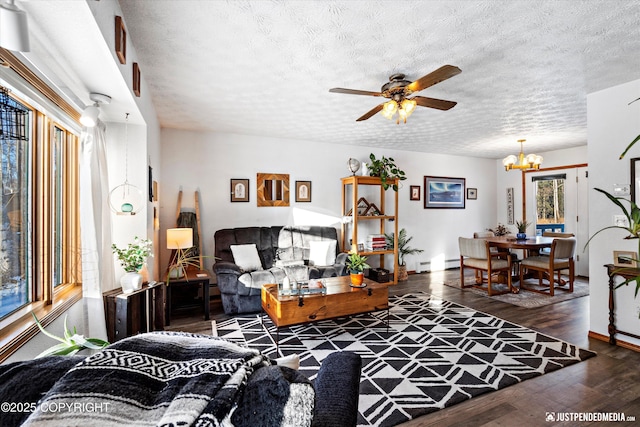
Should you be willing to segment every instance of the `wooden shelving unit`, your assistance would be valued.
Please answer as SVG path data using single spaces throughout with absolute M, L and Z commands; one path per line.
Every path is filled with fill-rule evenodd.
M 342 216 L 348 216 L 349 212 L 352 220 L 349 224 L 342 223 L 342 248 L 346 251 L 352 248 L 359 253 L 368 257 L 378 257 L 380 268 L 385 268 L 385 255 L 393 255 L 393 280 L 388 284 L 398 284 L 398 254 L 397 250 L 398 222 L 398 191 L 384 190 L 380 177 L 362 176 L 349 176 L 342 179 Z M 395 240 L 393 250 L 364 251 L 358 251 L 358 229 L 362 222 L 369 224 L 378 221 L 378 234 L 384 234 L 393 231 Z M 360 186 L 379 186 L 379 193 L 377 200 L 367 200 L 377 206 L 382 215 L 365 216 L 358 214 L 357 204 L 360 198 L 359 190 Z M 387 192 L 393 193 L 393 207 L 386 205 Z M 398 184 L 398 179 L 386 181 L 391 185 Z M 349 238 L 353 244 L 349 244 Z

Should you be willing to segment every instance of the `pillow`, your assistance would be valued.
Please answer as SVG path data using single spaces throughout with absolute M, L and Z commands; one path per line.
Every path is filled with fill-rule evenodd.
M 335 264 L 336 258 L 336 250 L 337 240 L 323 240 L 321 241 L 310 241 L 310 253 L 309 258 L 310 264 L 317 266 L 331 266 Z
M 237 265 L 243 270 L 249 272 L 260 270 L 263 270 L 262 264 L 258 252 L 256 244 L 246 244 L 242 245 L 229 245 L 232 252 L 235 263 Z

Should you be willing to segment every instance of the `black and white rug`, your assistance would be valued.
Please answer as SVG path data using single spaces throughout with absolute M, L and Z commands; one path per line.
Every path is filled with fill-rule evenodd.
M 360 388 L 359 413 L 358 425 L 392 426 L 455 404 L 481 394 L 503 388 L 521 381 L 550 372 L 592 357 L 595 353 L 490 315 L 423 293 L 390 297 L 389 326 L 387 330 L 387 311 L 280 329 L 279 337 L 279 355 L 272 337 L 264 331 L 259 315 L 241 316 L 217 323 L 218 335 L 260 350 L 272 357 L 297 353 L 300 357 L 300 371 L 313 379 L 322 361 L 330 353 L 336 351 L 354 351 L 361 355 L 363 364 Z M 273 327 L 267 319 L 265 325 Z

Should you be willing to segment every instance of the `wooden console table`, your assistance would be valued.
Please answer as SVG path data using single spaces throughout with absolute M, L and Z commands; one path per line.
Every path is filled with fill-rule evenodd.
M 607 268 L 607 273 L 609 277 L 609 323 L 608 327 L 609 337 L 609 343 L 612 345 L 616 345 L 616 340 L 615 335 L 618 334 L 629 336 L 640 340 L 640 336 L 635 334 L 623 331 L 616 328 L 615 323 L 615 305 L 614 292 L 616 284 L 615 277 L 618 276 L 626 280 L 640 276 L 640 269 L 635 268 L 615 266 L 611 264 L 607 264 L 603 267 Z
M 143 332 L 159 331 L 164 329 L 165 297 L 165 284 L 160 281 L 145 285 L 139 290 L 124 294 L 120 288 L 109 291 L 103 293 L 108 341 L 112 343 L 123 338 Z

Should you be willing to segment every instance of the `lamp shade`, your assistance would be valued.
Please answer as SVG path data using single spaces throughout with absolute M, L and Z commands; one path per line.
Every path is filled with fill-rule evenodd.
M 166 237 L 167 243 L 167 249 L 185 249 L 193 247 L 193 228 L 173 228 L 171 229 L 167 229 Z
M 80 118 L 80 123 L 87 127 L 92 127 L 96 126 L 97 122 L 100 112 L 99 108 L 95 104 L 86 108 L 83 112 Z
M 8 50 L 24 52 L 29 52 L 30 48 L 27 15 L 24 11 L 20 9 L 14 4 L 14 0 L 0 0 L 0 46 Z

